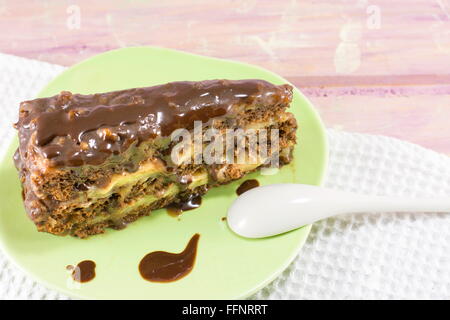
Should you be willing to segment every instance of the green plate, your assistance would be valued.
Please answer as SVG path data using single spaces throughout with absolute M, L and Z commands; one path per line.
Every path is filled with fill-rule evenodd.
M 91 299 L 234 299 L 247 297 L 265 286 L 284 270 L 295 257 L 307 238 L 310 225 L 282 235 L 264 239 L 244 239 L 232 233 L 221 218 L 226 216 L 227 208 L 237 196 L 235 191 L 242 180 L 212 190 L 204 197 L 202 206 L 198 209 L 184 213 L 179 220 L 170 216 L 163 210 L 159 210 L 119 231 L 110 230 L 103 234 L 84 240 L 68 237 L 60 237 L 37 232 L 33 224 L 27 217 L 23 208 L 18 176 L 12 160 L 13 151 L 18 146 L 15 140 L 0 167 L 0 242 L 3 250 L 17 265 L 43 283 L 73 297 Z M 221 78 L 232 79 L 261 78 L 277 84 L 287 83 L 280 76 L 255 66 L 152 47 L 133 47 L 107 52 L 91 58 L 68 69 L 46 86 L 39 96 L 43 97 L 56 94 L 63 90 L 87 94 L 128 88 L 148 86 L 179 80 L 200 80 Z M 262 185 L 294 182 L 319 185 L 324 175 L 328 158 L 326 136 L 322 123 L 310 102 L 296 89 L 291 109 L 300 124 L 299 143 L 296 149 L 293 163 L 284 167 L 275 175 L 252 174 L 247 178 L 257 178 Z M 194 233 L 200 233 L 197 257 L 193 271 L 185 277 L 172 283 L 153 283 L 143 280 L 138 271 L 138 263 L 147 253 L 158 250 L 180 253 Z M 96 261 L 96 279 L 83 284 L 73 283 L 66 266 L 88 259 Z

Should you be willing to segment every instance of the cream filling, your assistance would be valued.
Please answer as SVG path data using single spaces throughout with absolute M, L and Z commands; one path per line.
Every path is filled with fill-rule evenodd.
M 135 184 L 139 183 L 143 183 L 150 178 L 159 175 L 170 175 L 166 171 L 164 165 L 159 161 L 150 161 L 142 165 L 139 170 L 133 173 L 130 173 L 114 175 L 108 185 L 102 188 L 96 188 L 88 191 L 84 196 L 87 200 L 88 197 L 90 201 L 84 201 L 78 206 L 84 208 L 89 207 L 99 200 L 110 197 L 114 193 L 119 193 L 125 199 L 130 192 Z M 192 174 L 191 181 L 187 187 L 187 188 L 191 190 L 206 184 L 209 182 L 208 175 L 206 172 Z M 233 167 L 240 170 L 245 173 L 254 170 L 262 164 L 263 164 L 266 159 L 259 159 L 258 163 L 246 164 L 232 164 Z M 226 164 L 219 172 L 218 174 L 225 173 L 229 168 Z M 79 202 L 79 199 L 65 203 L 66 206 L 70 206 L 72 203 Z M 154 201 L 166 197 L 164 193 L 162 196 L 158 197 L 154 196 Z M 134 201 L 133 204 L 127 204 L 126 207 L 134 207 Z M 152 195 L 146 195 L 141 198 L 147 198 L 152 197 Z
M 128 214 L 135 209 L 144 206 L 148 206 L 158 200 L 169 197 L 174 196 L 179 192 L 178 186 L 172 184 L 161 197 L 157 197 L 153 195 L 146 195 L 136 199 L 131 203 L 121 208 L 116 210 L 108 215 L 104 215 L 95 217 L 88 222 L 88 224 L 94 224 L 109 220 L 118 220 L 122 218 Z
M 128 173 L 116 174 L 112 176 L 110 181 L 107 186 L 101 187 L 94 187 L 87 192 L 87 196 L 94 198 L 102 198 L 108 196 L 112 194 L 114 189 L 127 185 L 133 185 L 142 180 L 146 180 L 152 176 L 160 173 L 165 172 L 165 168 L 161 161 L 156 159 L 153 159 L 149 161 L 140 165 L 138 171 L 132 173 Z
M 161 160 L 154 158 L 140 165 L 138 171 L 131 173 L 114 174 L 107 186 L 99 187 L 93 187 L 85 194 L 90 198 L 104 198 L 109 196 L 116 190 L 121 187 L 128 185 L 133 185 L 141 181 L 144 181 L 153 176 L 166 173 L 166 169 Z M 281 121 L 285 121 L 288 117 L 288 115 L 283 113 L 276 118 L 273 117 L 266 121 L 257 122 L 247 125 L 245 129 L 252 129 L 259 130 Z M 262 159 L 259 164 L 241 164 L 237 165 L 242 171 L 249 171 L 254 169 L 264 162 L 265 159 Z M 179 160 L 182 162 L 193 158 L 194 151 L 192 146 L 189 151 L 179 156 Z
M 136 209 L 143 206 L 149 206 L 156 201 L 170 197 L 173 197 L 180 192 L 180 188 L 175 184 L 171 184 L 168 188 L 162 195 L 156 196 L 152 194 L 148 195 L 144 195 L 140 197 L 135 199 L 130 203 L 127 204 L 122 207 L 115 210 L 109 214 L 95 217 L 88 222 L 90 224 L 94 224 L 109 220 L 118 220 L 124 217 L 131 212 Z M 187 188 L 191 190 L 208 183 L 208 175 L 205 173 L 201 173 L 194 176 L 193 177 L 191 182 Z M 238 168 L 244 172 L 253 170 L 260 165 L 258 164 L 254 164 L 250 165 L 236 165 L 236 168 Z M 91 205 L 94 201 L 89 202 Z
M 204 185 L 208 183 L 208 177 L 206 173 L 201 173 L 203 174 L 198 174 L 192 177 L 192 181 L 187 188 L 191 190 L 199 186 Z M 158 197 L 152 194 L 150 195 L 144 195 L 140 197 L 135 199 L 130 203 L 124 205 L 125 208 L 134 206 L 135 202 L 145 198 L 153 197 L 156 201 L 167 197 L 167 189 L 166 192 L 159 196 Z M 131 184 L 127 186 L 125 190 L 120 190 L 120 193 L 125 197 L 128 195 L 134 185 L 135 184 Z M 99 199 L 93 199 L 93 200 L 83 203 L 81 206 L 85 208 L 90 206 L 95 203 Z M 176 184 L 172 184 L 174 185 L 169 186 L 168 190 L 170 190 Z M 142 179 L 145 181 L 149 177 Z
M 144 195 L 140 197 L 135 199 L 130 203 L 127 204 L 122 207 L 115 210 L 108 215 L 97 216 L 89 221 L 89 224 L 93 224 L 102 222 L 108 220 L 118 220 L 137 208 L 144 206 L 148 206 L 157 201 L 163 199 L 176 196 L 180 189 L 177 185 L 173 184 L 168 187 L 168 189 L 161 196 L 149 195 Z M 193 181 L 189 184 L 188 189 L 193 189 L 199 186 L 205 185 L 208 181 L 208 178 L 206 174 L 200 174 L 193 177 Z

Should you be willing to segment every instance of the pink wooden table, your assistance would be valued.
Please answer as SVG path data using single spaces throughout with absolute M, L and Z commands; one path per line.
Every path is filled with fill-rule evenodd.
M 73 0 L 69 1 L 51 0 L 0 0 L 0 52 L 26 57 L 68 66 L 101 52 L 120 47 L 139 45 L 153 45 L 179 49 L 205 55 L 237 60 L 256 64 L 276 72 L 290 80 L 309 96 L 320 112 L 327 126 L 344 130 L 395 136 L 450 155 L 450 0 L 264 0 L 196 0 L 151 1 L 139 0 Z

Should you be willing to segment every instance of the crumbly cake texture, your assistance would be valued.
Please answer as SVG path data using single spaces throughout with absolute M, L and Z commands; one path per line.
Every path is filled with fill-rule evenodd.
M 292 99 L 292 87 L 286 84 L 278 86 L 262 80 L 209 80 L 198 82 L 175 82 L 157 86 L 131 89 L 91 95 L 73 94 L 67 91 L 51 97 L 22 102 L 20 106 L 19 119 L 15 126 L 19 134 L 19 147 L 13 157 L 23 186 L 22 194 L 27 214 L 36 225 L 38 230 L 58 235 L 70 235 L 83 238 L 104 232 L 105 228 L 119 229 L 156 209 L 206 193 L 209 188 L 228 183 L 264 166 L 264 161 L 276 156 L 282 165 L 290 162 L 296 139 L 297 123 L 292 114 L 286 111 Z M 170 155 L 176 142 L 169 138 L 174 130 L 184 128 L 193 131 L 194 121 L 202 121 L 204 131 L 212 127 L 224 135 L 227 129 L 279 129 L 279 145 L 270 149 L 266 159 L 259 159 L 259 163 L 237 164 L 175 164 Z

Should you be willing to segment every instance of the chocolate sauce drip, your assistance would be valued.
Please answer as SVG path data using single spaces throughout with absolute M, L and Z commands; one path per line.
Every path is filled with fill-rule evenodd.
M 119 155 L 131 146 L 158 136 L 168 136 L 175 130 L 179 128 L 191 129 L 197 120 L 207 123 L 210 119 L 225 116 L 236 106 L 243 103 L 268 104 L 287 104 L 291 101 L 292 89 L 289 85 L 276 86 L 263 80 L 208 80 L 200 82 L 175 82 L 152 87 L 131 89 L 100 94 L 89 95 L 73 94 L 65 91 L 56 96 L 28 101 L 21 103 L 20 118 L 16 126 L 19 130 L 21 150 L 22 156 L 32 136 L 37 149 L 44 158 L 50 159 L 50 165 L 54 167 L 69 166 L 81 166 L 86 164 L 99 165 L 112 155 Z
M 202 200 L 201 196 L 193 194 L 192 193 L 187 200 L 170 204 L 166 208 L 167 212 L 170 216 L 177 217 L 185 211 L 192 210 L 197 208 L 200 207 Z
M 147 254 L 141 261 L 139 265 L 139 272 L 144 279 L 153 282 L 170 282 L 178 280 L 190 273 L 194 265 L 197 251 L 198 239 L 199 241 L 200 234 L 195 234 L 190 240 L 187 246 L 182 252 L 177 254 L 161 251 L 157 251 Z
M 79 263 L 78 263 L 76 267 L 74 267 L 70 265 L 65 268 L 68 270 L 72 270 L 72 278 L 76 281 L 82 283 L 90 281 L 95 278 L 96 275 L 95 270 L 96 265 L 94 261 L 88 260 L 86 260 Z
M 255 188 L 259 186 L 259 182 L 255 179 L 245 180 L 237 189 L 236 192 L 239 196 L 240 195 L 249 190 Z

